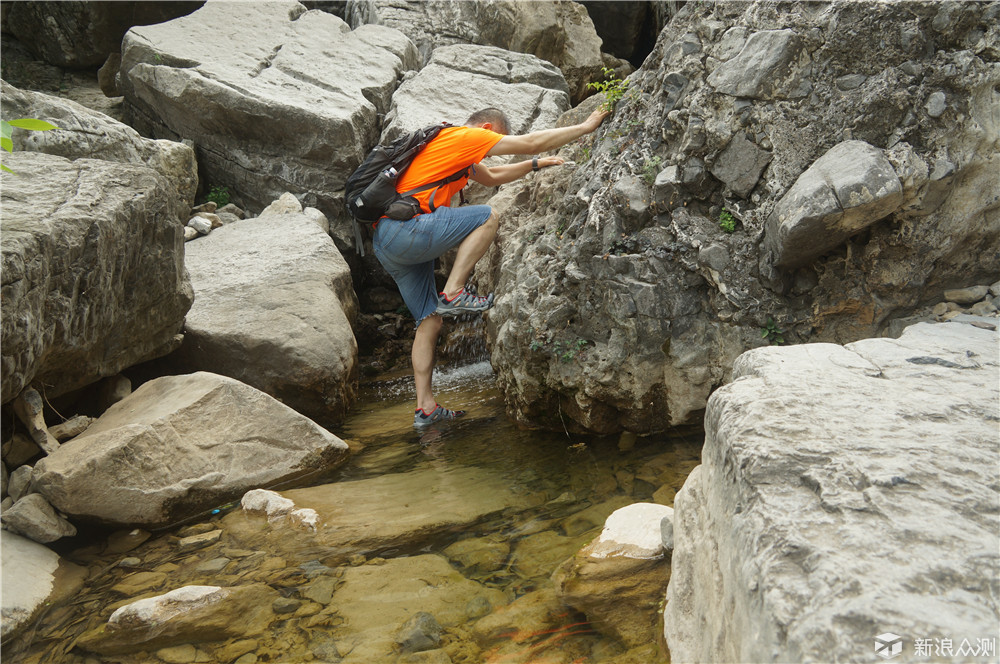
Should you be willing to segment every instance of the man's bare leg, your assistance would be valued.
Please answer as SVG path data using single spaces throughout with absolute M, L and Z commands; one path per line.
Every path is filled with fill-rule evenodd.
M 417 408 L 421 408 L 427 413 L 433 412 L 436 402 L 433 393 L 431 380 L 434 364 L 436 345 L 443 321 L 441 316 L 433 314 L 424 319 L 416 329 L 414 340 L 411 351 L 411 359 L 414 373 L 417 401 Z
M 464 286 L 477 262 L 482 258 L 495 238 L 498 230 L 498 221 L 495 215 L 491 213 L 490 217 L 478 228 L 467 236 L 459 246 L 455 261 L 444 289 L 444 293 L 450 298 L 458 294 Z

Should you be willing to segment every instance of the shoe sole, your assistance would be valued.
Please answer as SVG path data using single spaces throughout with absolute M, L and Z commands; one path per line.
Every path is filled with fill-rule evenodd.
M 465 314 L 483 313 L 493 307 L 489 307 L 481 308 L 460 308 L 436 309 L 434 313 L 443 317 L 456 317 Z

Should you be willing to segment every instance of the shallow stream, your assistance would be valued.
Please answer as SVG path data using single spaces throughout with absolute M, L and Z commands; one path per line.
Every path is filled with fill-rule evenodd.
M 599 633 L 584 615 L 556 601 L 549 576 L 599 533 L 607 515 L 633 501 L 672 504 L 673 496 L 699 459 L 702 435 L 599 439 L 518 429 L 508 420 L 488 362 L 438 372 L 434 383 L 441 404 L 468 409 L 466 418 L 421 432 L 412 429 L 413 378 L 406 376 L 364 384 L 354 413 L 337 432 L 355 449 L 350 461 L 310 489 L 293 490 L 312 496 L 355 482 L 379 521 L 390 523 L 411 507 L 403 496 L 430 497 L 442 513 L 480 514 L 478 518 L 422 522 L 391 542 L 336 555 L 291 530 L 277 534 L 245 525 L 239 506 L 226 506 L 191 523 L 161 533 L 119 533 L 63 554 L 89 569 L 88 584 L 70 603 L 45 613 L 26 634 L 4 648 L 4 661 L 33 663 L 162 662 L 323 662 L 584 663 L 609 661 L 626 650 L 619 641 Z M 278 593 L 274 617 L 263 633 L 116 656 L 97 656 L 73 647 L 77 636 L 104 623 L 117 607 L 187 585 L 235 586 L 262 582 Z M 437 649 L 398 657 L 400 625 L 419 611 L 434 616 L 443 629 Z M 181 538 L 221 531 L 221 535 L 200 548 L 183 550 Z M 474 508 L 493 499 L 502 508 Z M 648 621 L 655 626 L 659 617 L 653 610 Z

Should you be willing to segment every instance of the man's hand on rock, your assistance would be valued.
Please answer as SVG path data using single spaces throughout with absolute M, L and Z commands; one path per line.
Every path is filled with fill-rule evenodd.
M 555 156 L 551 156 L 547 157 L 538 157 L 537 161 L 539 169 L 551 166 L 561 165 L 565 163 L 565 161 L 563 158 Z
M 591 115 L 582 123 L 587 129 L 587 133 L 590 133 L 596 130 L 601 124 L 606 117 L 610 114 L 610 110 L 603 110 L 599 108 L 591 113 Z

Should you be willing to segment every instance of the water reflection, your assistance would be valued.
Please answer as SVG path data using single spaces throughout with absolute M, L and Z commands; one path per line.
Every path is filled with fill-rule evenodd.
M 335 541 L 337 526 L 310 535 L 267 528 L 238 512 L 220 512 L 178 531 L 158 535 L 126 554 L 106 555 L 96 546 L 70 553 L 68 557 L 91 568 L 91 580 L 76 602 L 43 617 L 32 633 L 4 651 L 13 661 L 70 663 L 171 661 L 178 652 L 150 651 L 101 659 L 71 647 L 74 639 L 106 621 L 112 607 L 188 585 L 235 585 L 262 581 L 281 594 L 274 622 L 266 633 L 242 639 L 189 644 L 190 662 L 387 662 L 404 661 L 588 663 L 609 660 L 625 651 L 624 645 L 592 628 L 585 616 L 561 604 L 550 579 L 555 569 L 598 534 L 605 518 L 615 509 L 636 502 L 670 502 L 700 456 L 701 435 L 640 438 L 626 455 L 618 450 L 618 438 L 597 439 L 520 429 L 507 419 L 487 361 L 458 368 L 444 369 L 435 375 L 436 394 L 443 405 L 467 410 L 466 417 L 418 431 L 412 427 L 413 388 L 411 376 L 393 377 L 364 385 L 355 412 L 336 433 L 358 450 L 349 463 L 327 476 L 312 479 L 317 488 L 287 491 L 297 502 L 314 500 L 359 521 L 358 536 L 350 541 Z M 401 623 L 422 612 L 439 620 L 438 659 L 407 659 L 398 638 Z M 177 536 L 222 530 L 219 542 L 195 551 L 178 551 Z M 420 523 L 393 531 L 403 516 Z M 233 657 L 235 642 L 251 649 Z

